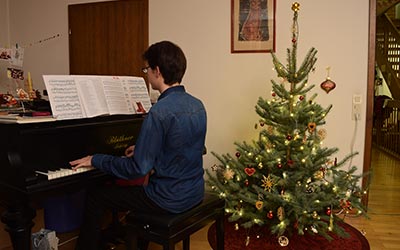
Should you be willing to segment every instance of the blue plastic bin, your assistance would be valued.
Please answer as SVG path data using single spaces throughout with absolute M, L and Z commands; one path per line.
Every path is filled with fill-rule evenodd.
M 81 226 L 83 217 L 84 206 L 85 196 L 85 191 L 81 191 L 79 192 L 70 194 L 66 194 L 48 198 L 43 202 L 44 214 L 44 220 L 45 228 L 48 229 L 53 230 L 59 233 L 69 232 L 77 229 Z

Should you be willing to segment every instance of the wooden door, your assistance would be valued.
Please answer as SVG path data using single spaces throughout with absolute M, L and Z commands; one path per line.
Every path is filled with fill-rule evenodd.
M 143 66 L 142 54 L 148 48 L 148 0 L 123 0 L 119 1 L 114 1 L 90 3 L 69 5 L 68 10 L 69 36 L 69 52 L 70 74 L 97 75 L 116 75 L 143 76 L 141 69 Z

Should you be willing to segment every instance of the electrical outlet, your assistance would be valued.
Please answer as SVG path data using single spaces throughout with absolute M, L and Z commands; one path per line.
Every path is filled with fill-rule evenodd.
M 352 107 L 352 120 L 360 120 L 361 118 L 361 109 L 362 99 L 361 95 L 357 94 L 355 94 L 354 96 L 353 94 Z

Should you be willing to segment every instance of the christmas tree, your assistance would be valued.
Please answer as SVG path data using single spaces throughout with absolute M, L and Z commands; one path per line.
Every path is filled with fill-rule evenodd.
M 321 235 L 329 239 L 331 233 L 346 237 L 346 232 L 336 223 L 345 219 L 340 215 L 355 211 L 356 214 L 365 213 L 361 200 L 363 193 L 360 187 L 360 180 L 362 176 L 357 174 L 356 166 L 344 166 L 357 153 L 351 153 L 340 161 L 333 157 L 339 149 L 323 147 L 322 142 L 326 137 L 327 133 L 323 126 L 327 115 L 333 106 L 322 108 L 315 100 L 317 95 L 306 96 L 315 85 L 308 86 L 308 79 L 310 72 L 314 71 L 317 50 L 311 47 L 299 68 L 297 64 L 298 22 L 299 3 L 293 3 L 292 8 L 294 13 L 292 31 L 292 48 L 287 50 L 287 66 L 283 65 L 272 52 L 273 63 L 280 82 L 271 80 L 273 93 L 269 100 L 260 97 L 256 106 L 256 112 L 261 117 L 255 128 L 260 130 L 258 138 L 250 142 L 235 143 L 237 150 L 234 156 L 228 154 L 220 155 L 214 152 L 212 153 L 220 162 L 212 167 L 213 172 L 207 171 L 208 183 L 213 191 L 226 201 L 226 213 L 230 221 L 247 229 L 257 226 L 266 226 L 272 234 L 285 237 L 296 233 L 300 235 L 308 233 Z

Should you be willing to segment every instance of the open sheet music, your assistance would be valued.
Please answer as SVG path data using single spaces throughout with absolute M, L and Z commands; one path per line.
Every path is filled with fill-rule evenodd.
M 140 77 L 126 76 L 97 76 L 75 75 L 44 75 L 43 78 L 46 86 L 53 115 L 57 120 L 74 119 L 99 116 L 102 115 L 127 114 L 147 113 L 151 106 L 149 95 L 144 79 Z

